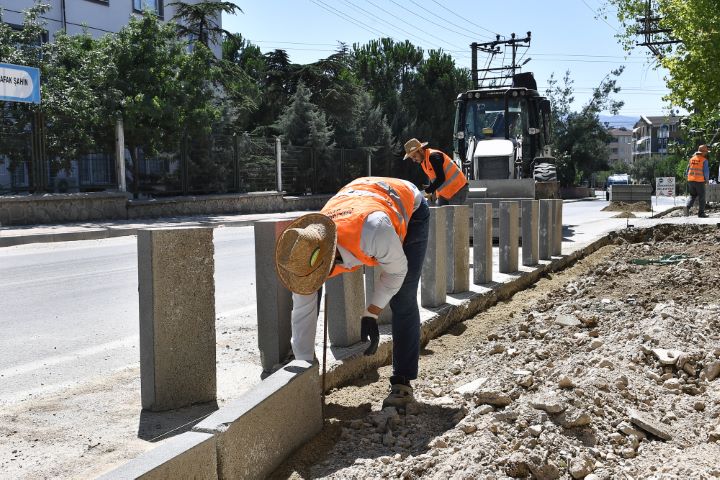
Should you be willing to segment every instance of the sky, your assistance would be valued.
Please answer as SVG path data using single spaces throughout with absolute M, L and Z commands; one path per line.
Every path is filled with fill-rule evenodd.
M 669 106 L 661 97 L 668 92 L 663 79 L 667 72 L 651 65 L 643 47 L 636 47 L 628 56 L 615 37 L 620 29 L 611 9 L 608 19 L 599 18 L 597 13 L 604 1 L 598 0 L 384 0 L 233 0 L 244 11 L 233 16 L 223 16 L 223 27 L 234 33 L 239 33 L 266 52 L 279 48 L 287 51 L 293 63 L 306 64 L 331 55 L 339 42 L 364 44 L 373 39 L 390 36 L 397 41 L 408 40 L 426 51 L 441 48 L 454 57 L 457 67 L 471 68 L 470 43 L 494 41 L 496 33 L 508 38 L 512 32 L 522 37 L 531 30 L 532 40 L 523 60 L 531 58 L 522 71 L 533 71 L 540 91 L 544 91 L 551 74 L 560 79 L 568 69 L 573 80 L 577 109 L 587 102 L 592 91 L 610 71 L 622 65 L 626 67 L 618 82 L 623 91 L 615 97 L 626 102 L 619 115 L 634 117 L 667 114 Z M 477 63 L 482 66 L 486 57 L 480 56 Z

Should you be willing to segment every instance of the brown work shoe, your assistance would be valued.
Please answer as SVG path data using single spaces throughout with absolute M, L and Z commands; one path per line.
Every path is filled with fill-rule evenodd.
M 410 403 L 414 402 L 413 389 L 411 386 L 402 384 L 392 384 L 390 393 L 383 402 L 383 408 L 390 407 L 395 407 L 399 409 L 403 409 Z

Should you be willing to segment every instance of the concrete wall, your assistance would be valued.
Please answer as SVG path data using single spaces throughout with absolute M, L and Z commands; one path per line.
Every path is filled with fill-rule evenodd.
M 0 196 L 0 225 L 18 225 L 60 223 L 110 219 L 125 219 L 127 214 L 127 195 L 120 193 L 77 193 L 73 194 L 54 194 L 19 196 Z
M 56 224 L 87 221 L 106 221 L 148 218 L 220 214 L 243 214 L 281 212 L 304 210 L 319 210 L 326 202 L 330 195 L 294 197 L 286 197 L 276 192 L 178 197 L 148 200 L 129 200 L 126 193 L 101 192 L 97 193 L 54 194 L 15 196 L 0 196 L 0 225 Z
M 615 184 L 610 186 L 609 193 L 610 197 L 610 201 L 630 203 L 643 202 L 650 204 L 652 192 L 652 185 L 627 185 Z

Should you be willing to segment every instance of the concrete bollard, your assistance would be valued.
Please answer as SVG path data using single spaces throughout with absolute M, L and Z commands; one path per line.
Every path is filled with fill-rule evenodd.
M 492 261 L 493 257 L 492 252 L 492 203 L 475 203 L 473 206 L 473 283 L 477 285 L 492 282 Z
M 551 259 L 552 253 L 552 227 L 553 213 L 552 200 L 546 199 L 541 199 L 539 202 L 539 258 L 543 260 L 547 260 Z
M 377 267 L 365 266 L 365 279 L 366 305 L 369 305 L 374 291 L 374 287 L 378 280 L 382 271 L 381 268 Z M 392 320 L 392 311 L 389 303 L 381 312 L 378 318 L 378 324 L 391 324 Z
M 537 265 L 539 257 L 538 230 L 538 219 L 539 203 L 535 200 L 524 200 L 521 204 L 522 211 L 521 215 L 522 231 L 522 266 L 532 266 Z
M 139 230 L 137 244 L 140 336 L 141 407 L 153 411 L 164 411 L 216 400 L 216 354 L 213 228 L 184 228 L 180 229 L 153 229 Z
M 443 207 L 430 207 L 429 232 L 427 250 L 423 263 L 421 275 L 421 306 L 433 308 L 446 303 L 446 270 L 447 254 L 446 241 L 447 209 Z
M 518 242 L 519 234 L 518 230 L 519 224 L 519 210 L 517 202 L 500 202 L 499 207 L 499 271 L 502 273 L 510 273 L 518 271 Z
M 563 227 L 562 223 L 563 199 L 555 199 L 553 202 L 553 234 L 552 247 L 551 251 L 553 256 L 562 256 L 562 247 Z
M 293 219 L 286 220 L 266 220 L 254 222 L 256 291 L 258 332 L 258 345 L 260 353 L 261 365 L 265 372 L 271 372 L 274 366 L 284 362 L 291 350 L 291 325 L 292 295 L 279 280 L 275 267 L 275 246 L 280 235 Z
M 469 290 L 469 207 L 465 205 L 445 207 L 447 211 L 447 223 L 446 236 L 447 256 L 448 260 L 447 267 L 447 293 L 461 293 Z
M 328 330 L 328 337 L 332 345 L 342 347 L 350 346 L 360 341 L 360 320 L 365 308 L 365 300 L 363 270 L 359 269 L 353 272 L 349 272 L 330 278 L 326 283 Z

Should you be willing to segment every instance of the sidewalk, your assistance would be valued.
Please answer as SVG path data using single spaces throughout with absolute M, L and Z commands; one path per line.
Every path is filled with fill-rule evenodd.
M 230 215 L 226 214 L 179 217 L 168 217 L 121 221 L 104 221 L 46 225 L 8 226 L 0 227 L 0 247 L 4 247 L 34 243 L 75 241 L 80 240 L 90 240 L 135 235 L 139 229 L 156 228 L 172 228 L 206 226 L 244 227 L 252 225 L 255 221 L 270 219 L 281 219 L 294 218 L 310 212 L 306 211 L 294 211 L 283 213 L 247 214 Z

